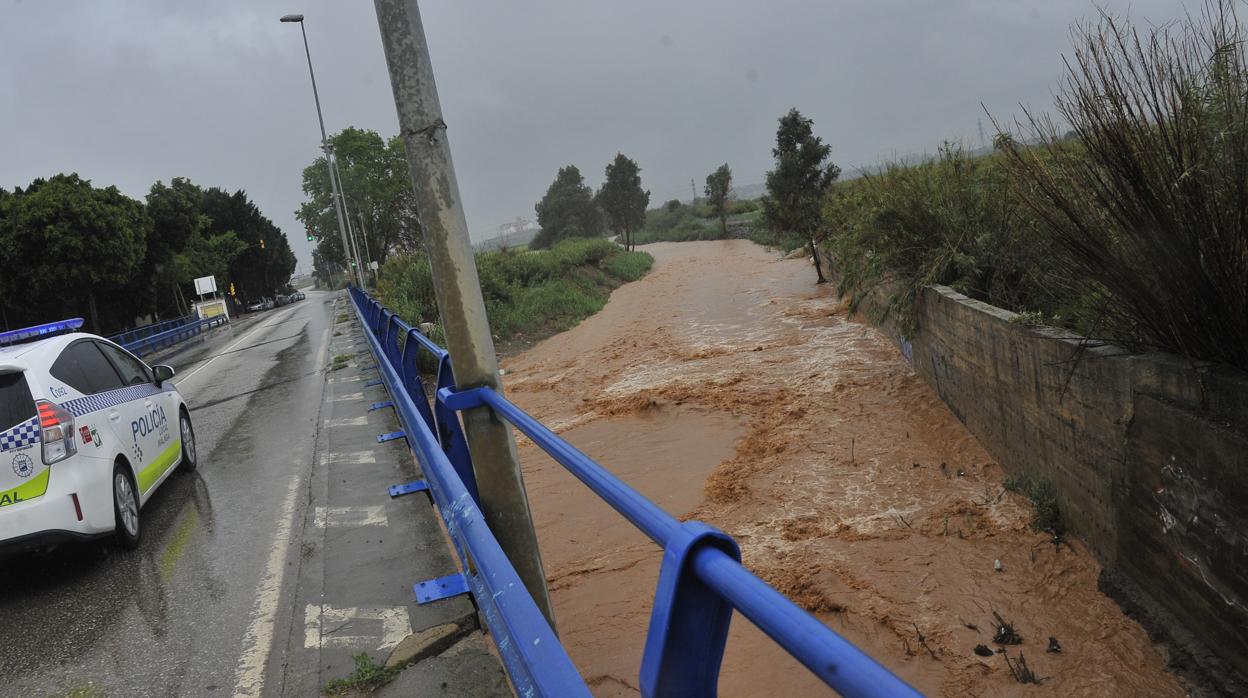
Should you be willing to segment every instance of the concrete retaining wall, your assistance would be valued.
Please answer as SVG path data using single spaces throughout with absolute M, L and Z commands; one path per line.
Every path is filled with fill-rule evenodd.
M 1237 371 L 1199 366 L 1171 355 L 1132 355 L 1114 346 L 1092 343 L 1058 329 L 1030 329 L 1011 321 L 1015 314 L 968 298 L 944 286 L 928 288 L 917 311 L 917 331 L 906 339 L 887 320 L 882 324 L 917 371 L 1009 474 L 1028 474 L 1053 483 L 1067 527 L 1094 550 L 1110 574 L 1121 575 L 1147 598 L 1127 600 L 1132 608 L 1159 609 L 1149 629 L 1161 635 L 1194 637 L 1206 647 L 1187 651 L 1215 686 L 1236 687 L 1248 671 L 1248 376 Z M 1176 622 L 1189 632 L 1168 633 L 1163 626 Z

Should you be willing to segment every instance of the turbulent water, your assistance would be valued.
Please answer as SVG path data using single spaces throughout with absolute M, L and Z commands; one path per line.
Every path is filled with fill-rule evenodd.
M 1184 692 L 1143 630 L 1097 589 L 1098 563 L 1078 540 L 1055 547 L 1046 535 L 1030 531 L 1030 504 L 1002 488 L 1003 472 L 878 331 L 848 317 L 830 289 L 813 285 L 813 272 L 802 259 L 785 261 L 747 241 L 650 244 L 656 267 L 645 279 L 618 289 L 600 314 L 504 363 L 511 398 L 671 513 L 716 524 L 738 539 L 747 566 L 928 695 L 1183 696 Z M 522 440 L 521 453 L 562 639 L 597 696 L 633 695 L 661 556 L 657 548 L 540 451 Z M 828 690 L 738 614 L 734 619 L 719 690 L 723 696 L 820 695 Z M 1023 654 L 1042 684 L 1023 686 L 1012 677 L 1004 655 L 976 656 L 975 645 L 992 643 L 994 612 L 1015 626 L 1024 642 L 1008 648 L 1010 659 Z M 1046 652 L 1050 635 L 1060 642 L 1062 653 Z

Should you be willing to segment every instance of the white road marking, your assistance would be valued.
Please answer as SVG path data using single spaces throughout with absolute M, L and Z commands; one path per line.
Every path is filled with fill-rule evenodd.
M 174 383 L 176 387 L 180 387 L 182 383 L 188 380 L 221 356 L 227 354 L 239 345 L 261 330 L 273 325 L 293 312 L 294 307 L 285 311 L 280 315 L 275 317 L 270 321 L 255 328 L 232 343 L 219 353 L 213 356 L 180 379 Z
M 363 392 L 354 392 L 332 397 L 330 399 L 331 402 L 339 402 L 362 399 L 364 395 Z
M 305 611 L 305 649 L 330 648 L 353 648 L 373 650 L 388 650 L 398 645 L 412 630 L 407 607 L 334 607 L 322 604 L 308 604 Z
M 352 465 L 371 464 L 376 463 L 376 458 L 374 453 L 370 451 L 359 451 L 361 452 L 343 453 L 330 453 L 329 460 L 331 464 L 348 464 Z
M 248 627 L 243 639 L 243 650 L 237 667 L 234 693 L 235 698 L 244 698 L 263 695 L 265 670 L 273 641 L 276 616 L 281 594 L 284 574 L 286 553 L 289 545 L 297 494 L 303 478 L 295 475 L 291 481 L 274 528 L 274 535 L 265 569 L 256 592 L 256 601 L 253 607 Z M 328 328 L 324 333 L 316 365 L 324 365 L 329 333 Z
M 363 426 L 367 425 L 367 416 L 359 416 L 357 417 L 341 418 L 328 420 L 327 425 L 330 427 L 355 426 Z
M 388 522 L 384 505 L 369 505 L 365 506 L 341 506 L 315 507 L 314 525 L 318 527 L 339 527 L 388 526 Z
M 328 379 L 328 383 L 336 383 L 353 382 L 357 381 L 364 380 L 364 376 L 358 375 L 353 376 L 337 377 L 332 377 Z

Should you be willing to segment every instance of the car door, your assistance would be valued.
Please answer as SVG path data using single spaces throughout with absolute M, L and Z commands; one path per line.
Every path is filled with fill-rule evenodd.
M 151 370 L 142 362 L 121 348 L 108 342 L 96 341 L 99 347 L 117 370 L 128 393 L 125 400 L 114 407 L 122 416 L 118 424 L 123 432 L 122 437 L 135 449 L 142 464 L 137 477 L 140 494 L 144 499 L 163 478 L 180 456 L 180 440 L 177 436 L 177 408 L 170 403 L 171 392 L 155 388 Z

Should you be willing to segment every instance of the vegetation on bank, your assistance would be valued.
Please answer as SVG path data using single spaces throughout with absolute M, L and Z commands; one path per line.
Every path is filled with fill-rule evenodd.
M 975 159 L 947 145 L 936 160 L 834 185 L 824 201 L 824 245 L 833 257 L 843 290 L 859 298 L 879 287 L 888 297 L 884 307 L 909 327 L 922 289 L 931 284 L 946 284 L 974 298 L 1027 314 L 1028 325 L 1040 320 L 1140 350 L 1160 350 L 1248 370 L 1248 76 L 1244 30 L 1228 0 L 1208 4 L 1200 16 L 1140 33 L 1111 16 L 1074 30 L 1076 52 L 1055 101 L 1068 130 L 1062 134 L 1048 118 L 1029 118 L 1030 143 L 1001 133 L 991 155 Z
M 612 290 L 625 283 L 639 279 L 649 271 L 654 259 L 645 252 L 629 252 L 605 238 L 574 238 L 561 241 L 549 249 L 521 251 L 509 249 L 477 253 L 476 261 L 487 312 L 493 333 L 501 341 L 537 339 L 570 328 L 605 305 Z M 437 306 L 428 261 L 422 254 L 393 255 L 382 267 L 378 290 L 381 301 L 410 323 L 437 322 Z

